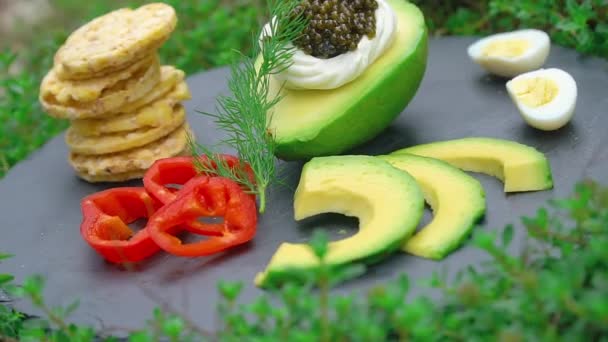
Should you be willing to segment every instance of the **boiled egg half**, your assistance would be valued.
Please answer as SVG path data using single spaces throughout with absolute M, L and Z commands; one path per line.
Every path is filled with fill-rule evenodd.
M 560 69 L 554 68 L 549 69 L 542 69 L 522 74 L 514 78 L 506 83 L 507 92 L 517 107 L 524 120 L 530 125 L 538 129 L 547 131 L 559 129 L 569 122 L 573 116 L 576 104 L 577 96 L 577 84 L 570 74 Z
M 467 52 L 470 58 L 488 72 L 503 77 L 513 77 L 523 73 L 535 70 L 541 68 L 544 64 L 550 52 L 550 38 L 544 31 L 533 29 L 524 29 L 515 31 L 494 34 L 481 39 L 470 45 Z

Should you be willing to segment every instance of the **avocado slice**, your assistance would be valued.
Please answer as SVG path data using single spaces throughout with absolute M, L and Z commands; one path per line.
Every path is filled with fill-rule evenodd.
M 356 262 L 374 263 L 398 249 L 413 233 L 422 217 L 424 205 L 423 195 L 416 181 L 407 173 L 394 168 L 387 162 L 373 156 L 332 156 L 314 158 L 305 164 L 294 197 L 295 220 L 299 220 L 323 213 L 336 213 L 359 218 L 359 231 L 351 237 L 329 243 L 325 263 L 330 267 L 338 268 L 349 263 Z M 286 243 L 281 244 L 271 259 L 265 271 L 258 274 L 255 280 L 256 285 L 262 287 L 277 285 L 286 280 L 299 281 L 297 271 L 313 269 L 319 265 L 319 261 L 307 244 Z
M 276 156 L 284 160 L 308 159 L 317 156 L 326 156 L 340 154 L 373 138 L 386 128 L 403 110 L 414 96 L 418 89 L 426 69 L 427 53 L 427 32 L 423 14 L 414 4 L 401 0 L 386 0 L 394 11 L 398 20 L 396 37 L 391 46 L 361 75 L 353 81 L 337 89 L 325 90 L 291 90 L 283 88 L 281 83 L 274 78 L 270 79 L 270 96 L 276 96 L 278 92 L 282 98 L 268 113 L 270 130 L 276 143 Z
M 378 156 L 397 168 L 407 172 L 416 179 L 424 195 L 425 200 L 432 209 L 434 216 L 431 222 L 405 242 L 402 248 L 405 252 L 425 258 L 440 260 L 458 247 L 469 234 L 478 221 L 484 216 L 486 208 L 485 192 L 479 181 L 460 170 L 440 160 L 408 154 Z
M 553 185 L 552 175 L 549 162 L 543 154 L 534 148 L 514 141 L 483 137 L 470 137 L 459 139 L 442 141 L 414 146 L 396 151 L 391 154 L 407 153 L 439 159 L 466 171 L 483 173 L 496 177 L 504 182 L 504 192 L 513 192 L 533 191 L 551 189 Z

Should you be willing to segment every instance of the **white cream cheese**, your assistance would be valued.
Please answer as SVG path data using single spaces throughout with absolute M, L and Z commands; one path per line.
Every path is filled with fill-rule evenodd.
M 395 38 L 397 29 L 397 21 L 394 11 L 385 0 L 377 0 L 378 8 L 375 13 L 376 19 L 376 33 L 374 38 L 370 40 L 367 36 L 363 36 L 356 49 L 329 59 L 322 59 L 309 55 L 297 48 L 294 54 L 291 66 L 280 73 L 274 75 L 287 89 L 335 89 L 354 80 L 358 77 L 389 48 Z M 266 24 L 263 29 L 262 37 L 271 34 L 270 24 Z

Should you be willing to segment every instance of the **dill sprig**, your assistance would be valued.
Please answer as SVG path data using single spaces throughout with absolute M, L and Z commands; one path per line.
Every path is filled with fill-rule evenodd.
M 270 118 L 266 115 L 281 99 L 280 94 L 270 94 L 270 76 L 283 71 L 291 65 L 292 57 L 296 49 L 291 42 L 298 38 L 306 26 L 306 19 L 301 15 L 294 15 L 294 8 L 301 2 L 297 0 L 270 0 L 268 4 L 270 17 L 269 30 L 254 37 L 252 55 L 247 57 L 241 54 L 242 62 L 231 66 L 231 75 L 228 81 L 230 96 L 218 96 L 216 108 L 217 113 L 198 112 L 213 118 L 218 128 L 226 132 L 227 137 L 220 142 L 235 149 L 240 160 L 250 165 L 255 177 L 255 182 L 252 182 L 243 167 L 231 168 L 221 159 L 220 154 L 208 147 L 190 140 L 191 151 L 195 156 L 206 155 L 212 163 L 202 163 L 197 159 L 196 167 L 199 172 L 212 173 L 234 180 L 259 198 L 259 212 L 264 213 L 266 202 L 266 189 L 276 176 L 275 142 L 269 130 Z M 209 164 L 216 164 L 215 169 Z M 257 56 L 261 59 L 256 62 Z

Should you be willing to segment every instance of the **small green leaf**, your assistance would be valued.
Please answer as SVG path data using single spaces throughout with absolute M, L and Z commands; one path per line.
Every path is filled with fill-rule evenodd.
M 117 338 L 117 337 L 109 336 L 111 337 L 106 337 L 101 341 L 106 342 L 119 342 L 122 341 Z
M 10 282 L 14 280 L 14 278 L 12 275 L 6 274 L 0 274 L 0 286 L 1 286 Z
M 580 29 L 580 27 L 577 23 L 570 21 L 565 21 L 558 23 L 556 27 L 557 29 L 568 32 L 574 32 Z
M 406 275 L 408 274 L 402 274 L 397 278 L 396 283 L 398 288 L 403 294 L 404 295 L 408 293 L 410 284 L 409 277 Z
M 507 226 L 506 226 L 502 233 L 502 245 L 505 247 L 509 246 L 512 240 L 513 236 L 513 225 L 509 225 Z
M 164 319 L 165 316 L 164 313 L 160 307 L 155 307 L 153 310 L 153 314 L 154 320 L 159 321 L 165 320 Z
M 598 34 L 608 36 L 608 23 L 600 23 L 596 26 L 595 30 Z
M 44 306 L 43 290 L 44 286 L 44 278 L 38 275 L 34 275 L 36 276 L 31 276 L 25 279 L 21 288 L 25 296 L 29 298 L 29 299 L 35 306 L 42 307 Z
M 349 265 L 343 268 L 337 269 L 333 271 L 330 280 L 330 284 L 333 285 L 341 283 L 345 281 L 359 277 L 363 275 L 366 271 L 366 266 L 362 264 L 352 264 L 354 265 Z
M 24 321 L 23 328 L 29 330 L 34 330 L 39 329 L 48 330 L 50 327 L 50 322 L 41 318 L 31 318 L 33 319 L 28 319 Z
M 66 319 L 65 310 L 63 307 L 54 307 L 50 309 L 50 311 L 53 315 L 54 316 L 62 320 L 64 320 Z M 38 300 L 37 298 L 36 300 Z
M 12 284 L 9 284 L 4 286 L 4 290 L 10 295 L 13 297 L 17 298 L 21 298 L 25 296 L 25 292 L 21 286 L 17 286 Z
M 264 319 L 271 314 L 271 306 L 268 300 L 264 296 L 260 296 L 251 304 L 250 308 L 251 312 L 257 315 L 260 319 Z
M 431 276 L 430 280 L 429 281 L 429 286 L 430 286 L 434 288 L 441 287 L 444 283 L 440 273 L 438 271 L 434 271 Z
M 289 282 L 282 287 L 281 292 L 281 296 L 282 298 L 285 303 L 290 303 L 296 301 L 301 296 L 302 288 L 297 285 L 297 284 Z
M 162 327 L 163 331 L 166 335 L 170 337 L 175 338 L 179 337 L 184 329 L 185 324 L 184 323 L 182 319 L 178 317 L 173 317 L 164 321 Z
M 46 337 L 46 333 L 44 329 L 43 328 L 33 327 L 27 327 L 29 328 L 24 328 L 19 331 L 19 333 L 20 341 L 25 342 L 38 342 L 48 340 Z
M 316 256 L 320 259 L 324 259 L 327 253 L 328 249 L 329 239 L 327 234 L 325 231 L 317 229 L 314 232 L 309 244 L 313 251 Z
M 349 316 L 350 314 L 350 310 L 353 304 L 353 302 L 352 298 L 348 297 L 340 297 L 335 300 L 335 304 L 336 312 L 341 316 L 345 318 Z
M 491 233 L 490 232 L 478 231 L 474 236 L 473 241 L 476 246 L 482 249 L 486 250 L 490 250 L 494 248 L 495 247 L 494 243 L 495 239 L 495 236 Z
M 80 303 L 79 300 L 76 300 L 67 306 L 64 312 L 65 316 L 68 316 L 72 314 L 78 308 Z
M 241 282 L 234 282 L 220 281 L 218 284 L 218 288 L 222 296 L 227 300 L 231 302 L 235 300 L 239 296 L 241 291 L 243 287 L 243 283 Z
M 445 24 L 447 29 L 455 33 L 460 34 L 464 34 L 469 35 L 475 33 L 476 29 L 475 25 L 479 18 L 479 14 L 471 10 L 464 8 L 460 7 L 447 19 Z
M 85 342 L 91 342 L 95 341 L 95 332 L 93 328 L 86 326 L 78 326 L 72 325 L 74 328 L 73 332 L 73 336 L 75 336 L 76 341 Z
M 13 255 L 9 254 L 0 253 L 0 261 L 3 260 L 5 260 L 13 257 Z
M 150 333 L 146 331 L 136 331 L 138 332 L 134 332 L 130 333 L 129 338 L 128 336 L 129 342 L 150 342 L 154 341 L 154 340 Z

